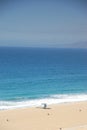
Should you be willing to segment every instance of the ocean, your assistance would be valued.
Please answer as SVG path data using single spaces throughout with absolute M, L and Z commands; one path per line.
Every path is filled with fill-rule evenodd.
M 38 106 L 42 104 L 40 103 L 54 104 L 72 102 L 83 101 L 87 101 L 87 49 L 68 49 L 48 48 L 36 48 L 16 47 L 0 47 L 0 110 L 9 109 Z

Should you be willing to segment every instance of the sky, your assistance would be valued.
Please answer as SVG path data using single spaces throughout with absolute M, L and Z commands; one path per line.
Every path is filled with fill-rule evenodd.
M 71 45 L 75 46 L 75 43 L 87 42 L 87 0 L 0 0 L 0 46 L 19 46 L 38 47 L 66 47 L 66 45 Z

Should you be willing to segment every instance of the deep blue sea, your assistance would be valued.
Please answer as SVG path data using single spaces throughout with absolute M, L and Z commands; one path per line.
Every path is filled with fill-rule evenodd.
M 87 100 L 87 49 L 66 49 L 46 48 L 33 48 L 13 47 L 0 47 L 0 109 L 10 109 L 24 107 L 38 106 L 42 103 L 52 104 L 57 103 L 72 102 L 79 101 L 83 101 Z

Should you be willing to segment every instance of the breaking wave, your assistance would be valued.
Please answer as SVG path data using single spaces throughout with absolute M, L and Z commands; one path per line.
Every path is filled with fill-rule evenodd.
M 59 95 L 50 95 L 49 97 L 45 98 L 37 99 L 33 99 L 29 100 L 29 99 L 22 101 L 24 100 L 20 101 L 0 101 L 0 110 L 13 109 L 20 108 L 31 107 L 35 107 L 39 106 L 43 103 L 47 103 L 48 105 L 55 104 L 63 103 L 76 102 L 83 101 L 87 101 L 87 94 L 80 94 L 70 95 L 66 94 L 63 94 Z

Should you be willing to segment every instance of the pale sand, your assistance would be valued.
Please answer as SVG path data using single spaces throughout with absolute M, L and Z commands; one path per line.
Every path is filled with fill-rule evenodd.
M 70 103 L 58 105 L 54 105 L 50 106 L 49 107 L 48 109 L 34 108 L 19 109 L 11 110 L 6 110 L 0 111 L 0 130 L 87 130 L 87 102 L 80 102 L 78 103 Z

